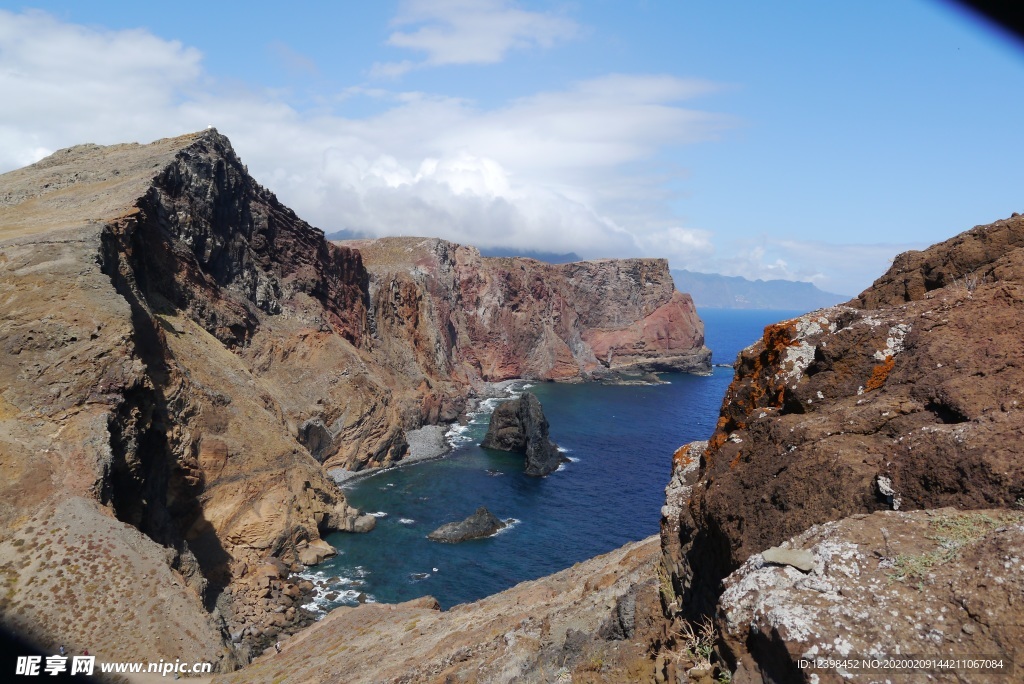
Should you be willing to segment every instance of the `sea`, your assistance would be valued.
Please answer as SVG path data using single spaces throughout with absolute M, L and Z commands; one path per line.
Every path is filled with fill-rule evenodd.
M 552 437 L 569 461 L 544 479 L 523 475 L 523 455 L 480 449 L 491 412 L 500 399 L 487 400 L 462 424 L 447 433 L 454 450 L 445 458 L 394 468 L 350 483 L 344 488 L 350 504 L 377 517 L 376 529 L 367 534 L 336 533 L 326 537 L 339 554 L 303 574 L 317 586 L 318 596 L 306 607 L 322 615 L 339 605 L 353 605 L 361 601 L 394 603 L 431 595 L 445 608 L 489 596 L 520 582 L 551 574 L 584 560 L 657 533 L 673 451 L 687 442 L 709 438 L 714 428 L 724 394 L 733 376 L 732 367 L 714 367 L 711 375 L 661 374 L 665 384 L 636 386 L 516 382 L 507 389 L 508 397 L 527 390 L 540 398 Z M 802 314 L 798 311 L 704 309 L 698 312 L 704 322 L 706 343 L 713 353 L 713 363 L 733 363 L 739 351 L 761 337 L 763 326 Z M 428 541 L 425 535 L 443 524 L 470 516 L 481 505 L 510 525 L 492 537 L 452 545 Z

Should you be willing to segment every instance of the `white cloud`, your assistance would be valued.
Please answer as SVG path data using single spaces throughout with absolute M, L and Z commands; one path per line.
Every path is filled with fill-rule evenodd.
M 52 140 L 83 142 L 96 139 L 98 131 L 110 143 L 112 132 L 122 139 L 150 134 L 152 113 L 174 108 L 185 90 L 198 84 L 202 76 L 200 52 L 175 41 L 165 41 L 141 30 L 109 31 L 63 23 L 43 12 L 33 11 L 15 14 L 0 9 L 0 87 L 5 103 L 0 110 L 0 167 L 10 168 L 27 163 L 41 151 L 53 151 Z
M 438 236 L 475 245 L 577 253 L 583 256 L 667 256 L 674 262 L 711 253 L 711 234 L 682 226 L 662 204 L 671 197 L 664 184 L 679 174 L 653 174 L 647 167 L 666 147 L 711 139 L 732 122 L 725 117 L 683 106 L 684 101 L 712 91 L 714 84 L 666 75 L 612 74 L 574 84 L 564 90 L 539 93 L 487 110 L 459 97 L 352 87 L 342 96 L 374 98 L 380 113 L 356 120 L 324 112 L 302 113 L 290 106 L 284 93 L 227 89 L 204 72 L 200 52 L 140 31 L 107 31 L 63 23 L 46 14 L 0 12 L 0 83 L 6 102 L 0 113 L 0 168 L 11 170 L 58 148 L 80 143 L 144 142 L 216 125 L 230 140 L 255 177 L 305 218 L 326 231 L 353 229 L 376 235 L 413 234 Z
M 579 31 L 578 24 L 567 18 L 556 14 L 526 11 L 505 0 L 406 0 L 391 23 L 398 27 L 410 27 L 405 31 L 395 31 L 388 38 L 388 45 L 425 53 L 425 58 L 418 63 L 410 60 L 374 64 L 370 75 L 380 77 L 396 77 L 414 68 L 459 64 L 489 64 L 502 61 L 508 51 L 515 49 L 548 48 L 559 42 L 573 38 Z

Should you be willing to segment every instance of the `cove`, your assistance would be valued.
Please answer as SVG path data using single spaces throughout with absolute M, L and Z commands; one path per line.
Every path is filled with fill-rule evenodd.
M 317 584 L 320 594 L 310 608 L 322 611 L 363 600 L 393 603 L 431 594 L 445 608 L 482 598 L 523 581 L 547 575 L 627 543 L 656 534 L 673 452 L 685 442 L 708 438 L 714 429 L 723 396 L 734 373 L 731 368 L 714 367 L 712 375 L 663 374 L 664 385 L 612 386 L 593 384 L 521 383 L 511 386 L 511 392 L 528 391 L 539 397 L 551 426 L 551 436 L 571 460 L 545 479 L 524 476 L 522 455 L 480 449 L 493 400 L 471 417 L 463 432 L 453 435 L 455 449 L 446 458 L 393 469 L 349 484 L 345 492 L 353 506 L 378 515 L 377 529 L 367 535 L 335 534 L 326 538 L 340 553 L 304 574 Z M 800 312 L 709 310 L 700 311 L 715 363 L 731 363 L 740 349 L 759 338 L 764 325 L 796 315 Z M 512 519 L 514 524 L 490 538 L 450 545 L 428 541 L 425 536 L 440 525 L 469 515 L 483 505 L 501 519 Z

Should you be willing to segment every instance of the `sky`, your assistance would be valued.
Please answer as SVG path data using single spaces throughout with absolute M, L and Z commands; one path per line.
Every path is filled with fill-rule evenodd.
M 672 268 L 745 276 L 810 281 L 825 290 L 853 296 L 883 273 L 894 256 L 1024 210 L 1024 46 L 954 5 L 939 0 L 736 2 L 593 0 L 383 0 L 372 2 L 194 2 L 154 3 L 68 0 L 27 4 L 0 1 L 0 173 L 31 163 L 61 148 L 82 143 L 148 142 L 214 126 L 229 139 L 252 175 L 305 219 L 328 233 L 437 236 L 481 247 L 578 254 L 582 257 L 667 257 Z

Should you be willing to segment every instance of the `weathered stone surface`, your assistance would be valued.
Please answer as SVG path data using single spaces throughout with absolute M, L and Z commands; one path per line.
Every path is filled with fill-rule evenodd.
M 497 518 L 485 507 L 479 507 L 472 515 L 463 520 L 444 524 L 427 535 L 429 540 L 447 543 L 456 543 L 491 536 L 507 526 L 507 523 Z
M 814 557 L 812 553 L 804 549 L 790 549 L 779 547 L 771 547 L 761 552 L 762 559 L 766 563 L 781 565 L 788 565 L 804 572 L 810 572 L 814 566 Z
M 532 476 L 543 476 L 555 471 L 567 459 L 561 455 L 557 447 L 549 438 L 549 424 L 544 415 L 540 402 L 535 395 L 527 392 L 514 399 L 499 404 L 491 415 L 489 426 L 481 447 L 525 454 L 525 474 Z
M 719 604 L 726 642 L 747 661 L 744 671 L 761 671 L 755 679 L 733 679 L 740 684 L 751 681 L 805 682 L 850 682 L 836 667 L 799 668 L 798 659 L 878 658 L 908 656 L 955 660 L 983 653 L 1003 660 L 1009 676 L 1009 662 L 1019 662 L 1024 642 L 1024 628 L 1017 605 L 1024 590 L 1024 563 L 1020 560 L 1024 542 L 1024 512 L 941 509 L 915 512 L 880 512 L 813 527 L 788 543 L 808 550 L 813 560 L 808 575 L 786 566 L 768 565 L 762 554 L 754 554 L 726 580 Z M 977 668 L 954 667 L 888 673 L 888 678 L 913 676 L 923 681 L 983 681 L 993 675 L 982 675 Z
M 1024 460 L 1020 456 L 1024 399 L 1024 261 L 1024 217 L 1016 216 L 971 231 L 921 252 L 900 256 L 889 271 L 855 301 L 767 327 L 761 340 L 740 353 L 715 433 L 706 445 L 695 449 L 701 465 L 696 475 L 673 477 L 686 482 L 671 490 L 663 512 L 664 565 L 671 587 L 665 605 L 690 617 L 714 613 L 722 580 L 753 556 L 814 526 L 856 515 L 951 506 L 964 509 L 1011 507 L 1024 495 Z M 774 666 L 756 656 L 746 662 L 741 639 L 730 642 L 748 672 Z

